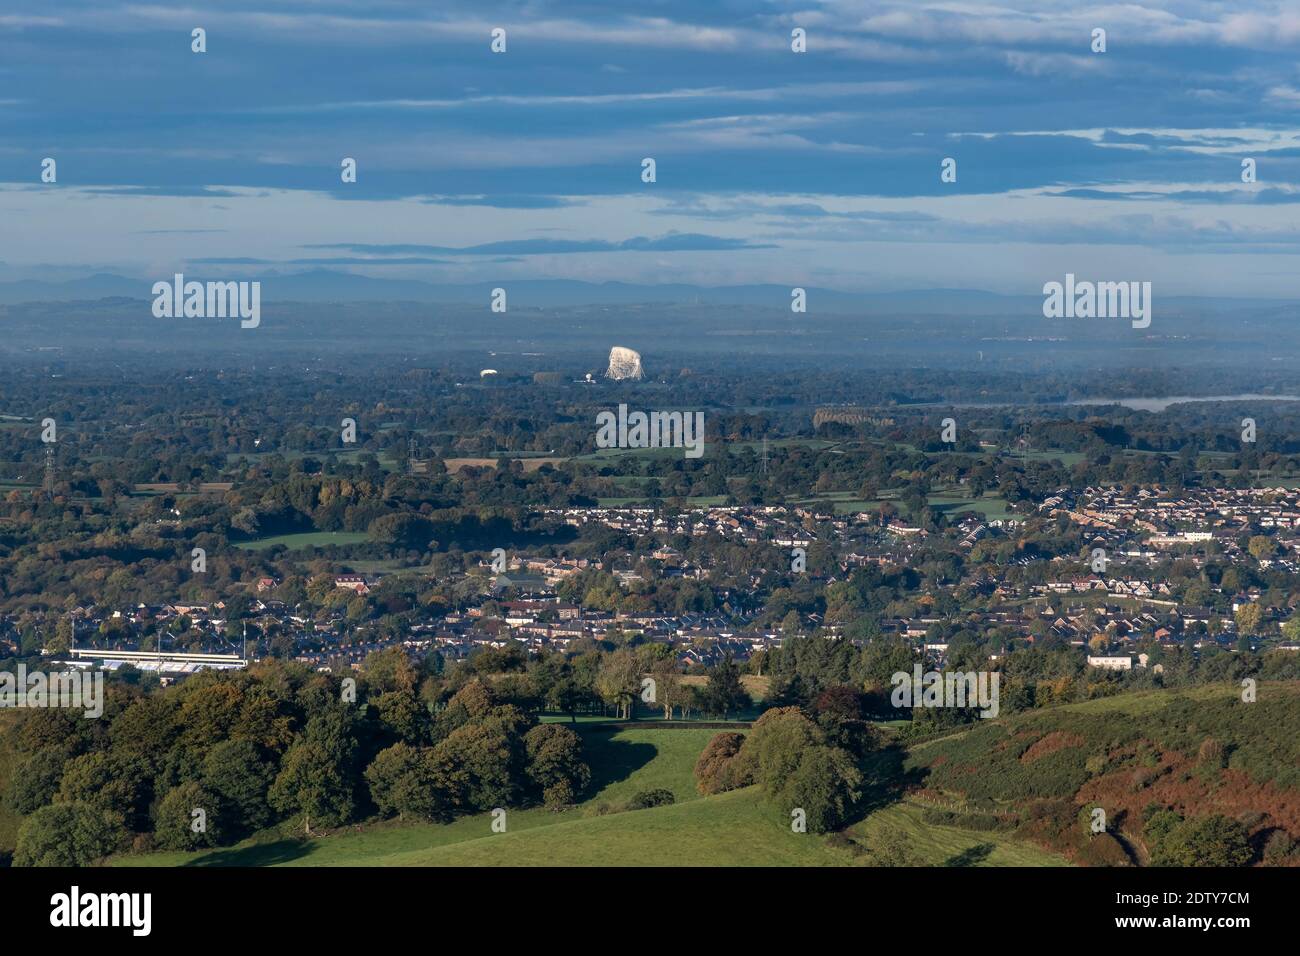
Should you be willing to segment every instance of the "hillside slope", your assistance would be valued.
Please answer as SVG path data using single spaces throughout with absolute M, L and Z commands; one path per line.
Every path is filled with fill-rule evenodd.
M 1293 683 L 1260 684 L 1255 702 L 1243 703 L 1239 686 L 1223 684 L 1183 692 L 1155 691 L 1082 703 L 995 721 L 913 748 L 905 762 L 914 801 L 931 807 L 926 819 L 974 825 L 1023 835 L 1087 864 L 1150 863 L 1154 850 L 1150 818 L 1162 809 L 1186 820 L 1223 816 L 1242 825 L 1256 862 L 1271 839 L 1280 847 L 1300 837 L 1300 685 Z M 1105 833 L 1092 832 L 1093 807 L 1104 811 Z
M 345 829 L 312 840 L 270 832 L 236 847 L 200 853 L 159 853 L 118 856 L 117 866 L 502 866 L 568 865 L 579 866 L 827 866 L 878 865 L 885 861 L 874 851 L 883 834 L 900 834 L 911 849 L 910 863 L 935 866 L 1048 866 L 1065 864 L 1064 858 L 1009 835 L 925 823 L 916 807 L 895 806 L 876 811 L 843 838 L 793 833 L 754 787 L 703 798 L 695 791 L 692 766 L 715 730 L 631 728 L 613 732 L 589 726 L 583 730 L 599 790 L 579 806 L 562 814 L 539 809 L 508 811 L 506 833 L 494 833 L 487 813 L 463 818 L 445 825 L 386 822 Z M 637 792 L 659 788 L 671 790 L 677 801 L 671 805 L 620 813 L 620 808 Z

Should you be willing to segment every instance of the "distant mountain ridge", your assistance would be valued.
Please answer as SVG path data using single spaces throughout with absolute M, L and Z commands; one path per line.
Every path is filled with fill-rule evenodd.
M 199 281 L 241 279 L 261 281 L 264 301 L 323 302 L 399 302 L 475 304 L 488 302 L 495 287 L 505 287 L 511 308 L 547 308 L 556 306 L 674 304 L 735 305 L 789 309 L 792 285 L 765 284 L 708 287 L 681 283 L 647 284 L 616 282 L 597 283 L 565 279 L 535 279 L 453 284 L 411 279 L 381 278 L 327 269 L 288 273 L 272 272 L 245 275 L 186 273 L 186 279 Z M 809 312 L 980 315 L 986 314 L 1031 315 L 1041 312 L 1042 295 L 1007 295 L 981 290 L 945 289 L 880 292 L 854 292 L 805 286 Z M 107 272 L 59 282 L 29 279 L 0 283 L 0 304 L 97 300 L 109 298 L 150 299 L 153 281 L 170 281 L 171 275 L 139 280 Z M 1217 310 L 1293 306 L 1297 303 L 1273 299 L 1180 297 L 1161 298 L 1156 290 L 1156 309 L 1212 308 Z

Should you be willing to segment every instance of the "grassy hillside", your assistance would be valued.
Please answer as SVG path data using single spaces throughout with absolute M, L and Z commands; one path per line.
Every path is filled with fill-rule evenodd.
M 1185 818 L 1226 817 L 1242 823 L 1257 854 L 1276 831 L 1300 838 L 1300 687 L 1293 683 L 1260 684 L 1256 702 L 1244 703 L 1237 685 L 1215 685 L 1181 693 L 1155 691 L 1087 702 L 991 722 L 913 748 L 905 764 L 917 799 L 931 806 L 926 819 L 963 823 L 1024 835 L 1086 863 L 1149 862 L 1151 847 L 1144 820 L 1158 809 L 1170 809 Z M 1096 807 L 1104 809 L 1109 833 L 1094 837 L 1079 811 Z
M 507 816 L 508 835 L 537 827 L 549 827 L 577 818 L 596 816 L 603 809 L 616 809 L 639 791 L 668 788 L 678 802 L 698 799 L 693 780 L 693 765 L 707 742 L 718 731 L 698 728 L 665 730 L 635 729 L 613 730 L 601 724 L 579 724 L 588 761 L 593 770 L 592 795 L 578 807 L 561 814 L 542 809 L 511 810 Z M 170 852 L 118 857 L 115 865 L 379 865 L 386 858 L 492 835 L 490 814 L 461 818 L 446 825 L 388 822 L 343 830 L 311 841 L 270 832 L 235 847 L 199 853 Z
M 114 865 L 522 865 L 827 865 L 1048 866 L 1074 862 L 1096 865 L 1152 862 L 1146 819 L 1155 808 L 1172 810 L 1189 820 L 1218 814 L 1244 825 L 1257 861 L 1267 841 L 1279 834 L 1300 835 L 1300 684 L 1260 684 L 1256 703 L 1244 704 L 1235 685 L 1124 695 L 981 723 L 914 746 L 901 757 L 901 778 L 877 789 L 875 810 L 839 835 L 794 834 L 754 787 L 702 799 L 694 788 L 693 765 L 715 729 L 620 727 L 598 722 L 578 723 L 594 775 L 588 798 L 562 814 L 543 809 L 509 810 L 506 833 L 493 833 L 489 814 L 466 817 L 445 825 L 395 821 L 372 822 L 306 840 L 296 832 L 273 829 L 235 847 L 200 853 L 160 853 L 120 856 Z M 623 809 L 634 794 L 655 789 L 671 790 L 675 804 L 642 810 Z M 0 809 L 0 852 L 12 847 L 18 819 Z M 1107 833 L 1093 835 L 1085 812 L 1095 805 L 1106 810 Z M 0 791 L 8 778 L 9 748 L 0 746 Z M 880 765 L 898 764 L 898 751 L 883 751 Z
M 879 862 L 872 850 L 882 832 L 906 833 L 919 865 L 1062 865 L 1063 858 L 1006 835 L 925 825 L 917 808 L 900 805 L 877 811 L 843 839 L 793 833 L 753 787 L 703 799 L 696 793 L 692 770 L 698 756 L 715 729 L 611 729 L 589 724 L 581 727 L 594 773 L 593 795 L 577 808 L 559 814 L 541 809 L 508 811 L 506 833 L 492 833 L 490 814 L 467 817 L 446 825 L 408 824 L 392 821 L 352 828 L 312 840 L 271 832 L 233 848 L 194 854 L 166 853 L 118 857 L 114 865 L 174 866 L 351 865 L 457 866 L 606 865 L 674 866 L 681 865 L 871 865 Z M 618 811 L 635 792 L 659 788 L 672 790 L 676 804 L 637 811 Z
M 483 836 L 474 840 L 395 856 L 382 861 L 388 865 L 437 866 L 629 865 L 638 866 L 724 865 L 741 866 L 782 865 L 847 865 L 853 860 L 848 850 L 832 849 L 822 836 L 794 833 L 774 816 L 755 787 L 668 806 L 598 817 L 564 819 L 551 826 Z
M 957 867 L 962 866 L 1019 866 L 1036 867 L 1069 865 L 1065 857 L 1004 833 L 975 831 L 967 828 L 925 822 L 923 807 L 907 802 L 900 802 L 875 812 L 850 829 L 850 834 L 866 851 L 865 863 L 869 865 L 882 863 L 872 851 L 887 835 L 901 841 L 914 856 L 916 865 Z

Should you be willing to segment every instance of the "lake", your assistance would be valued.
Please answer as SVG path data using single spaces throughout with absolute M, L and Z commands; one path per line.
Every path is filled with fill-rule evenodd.
M 1239 394 L 1215 396 L 1191 396 L 1119 398 L 1081 399 L 1067 402 L 1066 404 L 1077 406 L 1106 405 L 1120 405 L 1131 409 L 1155 412 L 1162 412 L 1175 404 L 1187 403 L 1265 401 L 1280 401 L 1293 402 L 1300 401 L 1300 396 L 1294 395 Z

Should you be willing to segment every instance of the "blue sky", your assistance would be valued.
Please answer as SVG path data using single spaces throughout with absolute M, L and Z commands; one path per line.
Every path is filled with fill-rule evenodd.
M 105 0 L 39 5 L 0 2 L 0 280 L 73 277 L 103 271 L 156 280 L 180 270 L 220 277 L 330 267 L 373 275 L 455 282 L 541 278 L 720 284 L 772 282 L 862 290 L 969 288 L 1032 294 L 1060 275 L 1153 281 L 1162 294 L 1292 295 L 1300 255 L 1300 3 L 1167 4 L 787 2 L 498 3 L 241 0 L 178 6 Z M 58 183 L 40 183 L 41 159 L 57 159 Z M 341 158 L 357 159 L 358 182 L 340 182 Z M 791 28 L 806 29 L 808 53 L 790 52 Z M 1241 183 L 1241 158 L 1257 160 L 1258 183 Z M 940 182 L 942 158 L 957 159 L 957 183 Z M 656 158 L 657 183 L 640 182 L 642 158 Z M 192 28 L 207 30 L 207 53 L 190 52 Z M 507 30 L 507 53 L 489 50 L 492 28 Z M 1105 54 L 1089 51 L 1095 27 L 1107 30 Z

